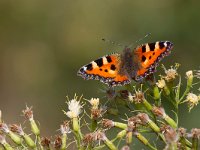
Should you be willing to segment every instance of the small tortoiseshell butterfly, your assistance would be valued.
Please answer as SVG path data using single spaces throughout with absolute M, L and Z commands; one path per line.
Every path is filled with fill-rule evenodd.
M 149 43 L 139 46 L 136 48 L 132 50 L 126 46 L 122 54 L 114 53 L 110 55 L 104 56 L 96 60 L 91 62 L 85 66 L 81 67 L 77 74 L 83 78 L 87 80 L 91 79 L 98 80 L 112 87 L 113 86 L 119 86 L 131 83 L 131 79 L 132 79 L 136 81 L 142 81 L 142 79 L 155 72 L 158 65 L 158 62 L 162 60 L 162 58 L 166 56 L 170 53 L 173 46 L 172 42 L 166 41 L 160 41 L 153 43 Z

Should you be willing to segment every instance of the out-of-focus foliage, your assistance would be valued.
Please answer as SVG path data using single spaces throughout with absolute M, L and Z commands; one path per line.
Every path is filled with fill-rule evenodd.
M 4 112 L 4 116 L 8 122 L 18 122 L 21 118 L 16 118 L 16 114 L 27 104 L 34 106 L 35 114 L 42 125 L 41 128 L 49 128 L 42 134 L 51 135 L 64 118 L 61 111 L 65 106 L 63 104 L 66 95 L 73 95 L 76 91 L 80 96 L 83 92 L 85 98 L 89 97 L 102 95 L 99 90 L 103 88 L 102 83 L 95 81 L 85 81 L 81 78 L 76 76 L 77 69 L 83 65 L 99 57 L 112 52 L 120 52 L 124 48 L 100 41 L 102 37 L 116 41 L 124 45 L 128 45 L 133 43 L 148 33 L 152 33 L 150 37 L 143 39 L 141 43 L 157 41 L 158 40 L 171 40 L 174 44 L 174 48 L 172 54 L 163 61 L 166 66 L 172 64 L 172 62 L 179 62 L 182 66 L 180 71 L 184 72 L 190 69 L 198 69 L 199 65 L 200 30 L 199 9 L 200 2 L 180 0 L 175 1 L 171 0 L 165 1 L 155 0 L 151 1 L 145 0 L 136 1 L 130 0 L 107 0 L 101 1 L 95 0 L 78 0 L 74 1 L 66 0 L 57 1 L 25 0 L 16 1 L 2 0 L 0 3 L 0 100 L 0 109 Z M 189 129 L 200 123 L 199 119 L 194 119 L 200 110 L 195 108 L 189 116 L 181 111 L 180 123 Z M 134 44 L 135 46 L 140 43 Z

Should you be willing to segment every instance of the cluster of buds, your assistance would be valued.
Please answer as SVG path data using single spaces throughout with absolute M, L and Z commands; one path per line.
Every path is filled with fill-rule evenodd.
M 17 145 L 21 145 L 21 138 L 16 134 L 12 132 L 14 131 L 11 131 L 6 123 L 0 123 L 0 131 L 1 131 L 5 134 L 9 136 Z
M 83 139 L 83 145 L 86 146 L 90 144 L 91 145 L 96 142 L 98 143 L 102 142 L 110 149 L 116 150 L 117 149 L 115 145 L 114 145 L 112 141 L 109 140 L 103 131 L 97 130 L 99 131 L 94 131 L 96 132 L 86 134 Z
M 99 107 L 99 98 L 90 98 L 92 99 L 88 102 L 91 104 L 91 119 L 97 120 L 99 117 L 103 117 L 102 116 L 105 111 L 103 108 Z
M 21 126 L 22 125 L 13 124 L 11 126 L 10 124 L 11 131 L 12 131 L 20 135 L 24 140 L 28 147 L 33 148 L 37 147 L 36 146 L 36 145 L 29 135 L 26 134 L 23 130 Z

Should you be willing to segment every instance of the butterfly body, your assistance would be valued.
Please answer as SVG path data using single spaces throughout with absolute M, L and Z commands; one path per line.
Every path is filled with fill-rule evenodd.
M 89 64 L 85 65 L 79 69 L 78 74 L 80 76 L 87 80 L 91 79 L 98 80 L 110 86 L 119 86 L 123 85 L 128 84 L 133 80 L 137 81 L 141 81 L 149 75 L 155 72 L 158 65 L 158 62 L 164 57 L 169 54 L 173 46 L 172 42 L 166 41 L 159 41 L 161 42 L 149 43 L 145 44 L 138 47 L 132 50 L 126 46 L 122 54 L 114 53 L 110 55 L 104 56 L 96 60 L 89 63 Z

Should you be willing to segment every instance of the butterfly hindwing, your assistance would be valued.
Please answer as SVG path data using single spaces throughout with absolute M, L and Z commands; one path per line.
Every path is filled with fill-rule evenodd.
M 158 62 L 164 57 L 168 55 L 170 52 L 173 46 L 173 45 L 171 42 L 167 41 L 160 41 L 153 43 L 149 43 L 142 45 L 138 47 L 134 50 L 134 62 L 139 66 L 136 75 L 137 73 L 137 78 L 136 76 L 135 80 L 140 80 L 145 77 L 154 72 L 156 67 L 158 66 Z
M 87 80 L 90 79 L 100 80 L 100 81 L 105 83 L 109 85 L 110 86 L 122 85 L 130 83 L 130 82 L 129 78 L 125 75 L 121 75 L 119 72 L 120 68 L 121 59 L 119 54 L 113 54 L 105 56 L 104 56 L 94 61 L 93 61 L 86 65 L 80 68 L 79 72 L 78 70 L 78 75 L 79 75 L 85 79 Z

